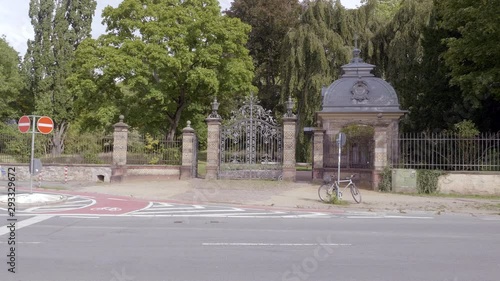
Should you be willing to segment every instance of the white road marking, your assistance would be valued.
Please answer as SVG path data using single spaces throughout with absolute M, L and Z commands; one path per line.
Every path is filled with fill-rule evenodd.
M 399 219 L 397 218 L 404 219 L 435 219 L 432 217 L 428 217 L 412 216 L 407 216 L 387 215 L 388 216 L 384 216 L 384 218 Z
M 101 217 L 95 216 L 89 216 L 81 215 L 83 216 L 73 215 L 61 215 L 58 217 L 65 218 L 79 218 L 94 219 L 98 219 Z
M 152 207 L 154 203 L 153 202 L 149 202 L 149 204 L 145 207 L 141 209 L 132 211 L 127 213 L 121 214 L 119 215 L 122 216 L 128 216 L 129 214 L 133 214 L 133 213 L 142 211 L 147 209 L 151 207 L 151 205 Z
M 53 217 L 53 215 L 37 215 L 37 216 L 20 221 L 16 222 L 15 226 L 16 230 L 16 231 L 20 229 L 49 219 Z M 7 228 L 10 224 L 0 227 L 0 236 L 10 233 L 10 229 Z
M 39 244 L 42 242 L 21 242 L 17 241 L 14 243 L 19 244 Z M 6 244 L 9 242 L 0 242 L 0 244 Z
M 202 243 L 202 246 L 352 246 L 352 244 L 342 243 L 252 243 L 248 242 L 250 243 Z
M 485 218 L 481 218 L 481 220 L 488 221 L 500 221 L 500 218 L 490 217 L 483 217 Z
M 127 199 L 113 198 L 106 198 L 109 200 L 123 201 L 127 201 Z
M 138 212 L 133 212 L 129 214 L 131 215 L 150 215 L 154 214 L 171 215 L 181 214 L 198 213 L 202 213 L 215 212 L 213 213 L 220 212 L 243 212 L 244 210 L 236 208 L 232 209 L 228 209 L 212 210 L 194 210 L 174 211 L 168 211 L 170 212 L 160 211 L 159 212 L 143 210 L 144 211 L 140 213 Z M 200 217 L 204 214 L 199 214 Z

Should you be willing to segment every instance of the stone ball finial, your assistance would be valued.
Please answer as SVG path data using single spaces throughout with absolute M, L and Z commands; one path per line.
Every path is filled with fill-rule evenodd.
M 121 123 L 122 122 L 124 121 L 124 115 L 119 115 L 119 119 Z
M 191 128 L 191 121 L 188 120 L 187 123 L 187 127 L 190 128 Z

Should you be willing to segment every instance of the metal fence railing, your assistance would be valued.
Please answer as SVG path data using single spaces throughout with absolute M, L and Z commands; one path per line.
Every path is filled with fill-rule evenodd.
M 393 168 L 428 169 L 436 169 L 448 171 L 500 171 L 500 132 L 498 133 L 484 133 L 474 137 L 461 137 L 458 135 L 449 133 L 429 134 L 419 133 L 401 134 L 398 138 L 393 140 L 392 148 L 393 147 L 391 160 Z
M 45 135 L 37 134 L 35 140 L 35 152 L 34 157 L 40 159 L 42 163 L 47 164 L 112 164 L 112 159 L 113 137 L 109 135 L 86 133 L 72 136 L 70 135 L 65 138 L 63 144 L 58 151 L 51 138 L 51 135 Z M 0 135 L 0 163 L 6 163 L 14 164 L 29 163 L 31 155 L 31 134 L 14 134 L 10 135 Z
M 166 140 L 165 136 L 152 136 L 148 134 L 142 135 L 131 134 L 128 138 L 127 153 L 127 164 L 138 165 L 181 165 L 182 159 L 182 139 Z

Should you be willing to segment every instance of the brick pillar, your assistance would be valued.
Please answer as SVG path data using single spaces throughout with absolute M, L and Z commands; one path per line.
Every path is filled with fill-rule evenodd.
M 119 117 L 120 121 L 114 125 L 113 124 L 114 130 L 113 136 L 114 138 L 113 147 L 113 151 L 112 174 L 110 180 L 112 182 L 119 182 L 123 180 L 126 175 L 127 165 L 127 150 L 128 134 L 128 130 L 129 126 L 123 122 L 125 116 L 121 115 Z
M 296 137 L 296 129 L 297 117 L 283 117 L 283 142 L 284 146 L 283 155 L 283 180 L 292 181 L 296 181 Z
M 313 157 L 312 162 L 313 176 L 313 180 L 323 180 L 324 158 L 324 145 L 325 131 L 324 129 L 316 128 L 314 129 L 313 142 Z
M 207 124 L 208 129 L 207 152 L 206 178 L 207 179 L 218 179 L 218 170 L 220 162 L 219 160 L 220 154 L 220 136 L 221 118 L 210 118 L 210 117 L 204 120 L 208 123 Z
M 187 126 L 183 129 L 182 140 L 182 162 L 181 166 L 180 175 L 181 179 L 194 178 L 197 176 L 193 172 L 193 165 L 197 165 L 197 163 L 194 163 L 194 155 L 196 152 L 197 147 L 195 147 L 196 142 L 195 141 L 196 136 L 195 131 L 191 126 L 191 122 L 187 120 Z
M 375 146 L 374 163 L 372 175 L 372 186 L 374 190 L 378 190 L 378 185 L 381 179 L 381 174 L 385 166 L 387 165 L 388 159 L 387 127 L 374 126 L 374 136 Z

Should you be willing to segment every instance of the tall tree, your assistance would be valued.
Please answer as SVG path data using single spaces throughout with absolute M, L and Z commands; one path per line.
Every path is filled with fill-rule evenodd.
M 378 72 L 382 77 L 390 82 L 398 94 L 400 103 L 404 109 L 408 109 L 411 105 L 416 103 L 417 94 L 415 90 L 421 79 L 420 70 L 422 59 L 424 53 L 421 40 L 424 28 L 428 26 L 433 6 L 432 0 L 403 0 L 399 9 L 390 23 L 386 25 L 384 29 L 377 34 L 376 43 L 377 49 L 376 60 L 373 61 L 379 68 Z
M 283 100 L 292 95 L 297 101 L 298 125 L 298 138 L 297 153 L 299 161 L 306 161 L 309 154 L 308 140 L 304 137 L 303 130 L 304 126 L 313 126 L 315 113 L 321 109 L 322 97 L 322 87 L 326 86 L 339 78 L 341 66 L 347 63 L 351 57 L 355 36 L 359 37 L 364 56 L 374 51 L 372 41 L 380 26 L 374 19 L 374 10 L 377 4 L 377 0 L 371 0 L 365 5 L 358 9 L 350 10 L 345 9 L 338 0 L 316 0 L 305 2 L 306 9 L 297 27 L 289 31 L 285 38 L 281 56 L 282 62 L 282 85 L 281 92 Z
M 408 106 L 409 113 L 401 124 L 401 128 L 405 131 L 413 132 L 430 131 L 441 131 L 447 129 L 452 129 L 454 124 L 458 123 L 465 118 L 470 118 L 464 105 L 459 87 L 449 85 L 450 77 L 450 68 L 444 63 L 443 53 L 448 49 L 443 42 L 444 39 L 450 36 L 450 32 L 438 26 L 439 18 L 435 5 L 428 26 L 423 28 L 420 43 L 423 50 L 423 54 L 421 62 L 418 66 L 418 71 L 415 78 L 414 90 L 412 102 Z
M 54 132 L 52 136 L 53 153 L 60 154 L 64 148 L 64 139 L 67 128 L 74 119 L 73 110 L 73 103 L 75 98 L 68 90 L 66 81 L 75 69 L 73 63 L 75 51 L 83 39 L 90 37 L 91 25 L 96 5 L 96 0 L 83 0 L 79 1 L 65 0 L 31 0 L 29 14 L 35 32 L 34 40 L 28 40 L 28 50 L 24 60 L 29 73 L 29 89 L 35 97 L 35 110 L 37 114 L 47 115 L 53 118 L 55 122 Z
M 230 9 L 226 11 L 227 15 L 238 18 L 252 27 L 247 45 L 254 62 L 255 68 L 255 76 L 253 84 L 257 86 L 262 104 L 266 109 L 273 109 L 279 104 L 281 80 L 279 79 L 281 70 L 279 62 L 282 45 L 283 40 L 287 32 L 297 24 L 302 10 L 298 0 L 235 0 L 231 5 Z
M 20 61 L 17 53 L 8 43 L 4 37 L 0 37 L 0 52 L 2 55 L 0 58 L 0 122 L 7 121 L 5 119 L 16 118 L 21 108 L 19 101 L 20 92 L 23 88 L 23 82 L 19 67 Z
M 109 112 L 116 113 L 120 111 L 127 115 L 127 123 L 146 132 L 165 133 L 168 139 L 173 139 L 182 119 L 205 110 L 215 96 L 226 107 L 237 97 L 254 90 L 251 84 L 253 77 L 253 63 L 245 46 L 250 28 L 239 20 L 222 15 L 217 0 L 125 0 L 116 8 L 106 7 L 103 12 L 104 22 L 107 26 L 107 34 L 101 36 L 96 40 L 89 39 L 78 49 L 76 62 L 81 66 L 80 71 L 71 78 L 73 92 L 79 96 L 78 111 L 87 121 L 102 126 L 111 121 Z
M 500 130 L 500 82 L 500 6 L 498 1 L 489 0 L 479 1 L 465 0 L 461 1 L 443 0 L 436 2 L 442 19 L 441 26 L 453 35 L 445 40 L 448 48 L 444 54 L 445 63 L 451 68 L 451 84 L 461 88 L 464 100 L 470 108 L 475 123 L 482 130 Z

